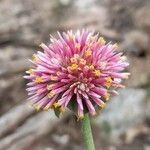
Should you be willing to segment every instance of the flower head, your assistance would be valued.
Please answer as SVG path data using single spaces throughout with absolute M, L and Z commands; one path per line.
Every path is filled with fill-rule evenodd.
M 51 38 L 51 43 L 47 46 L 43 43 L 39 46 L 45 51 L 43 52 L 38 51 L 37 54 L 34 54 L 32 62 L 34 67 L 25 73 L 29 74 L 24 77 L 29 80 L 27 91 L 33 106 L 37 109 L 47 110 L 51 108 L 58 112 L 58 113 L 63 112 L 66 108 L 70 108 L 77 113 L 78 118 L 83 118 L 85 113 L 87 112 L 92 115 L 95 115 L 98 109 L 97 108 L 103 109 L 106 105 L 106 101 L 109 100 L 110 96 L 119 94 L 113 89 L 120 87 L 125 87 L 121 84 L 121 80 L 128 78 L 129 73 L 122 72 L 128 65 L 122 53 L 117 50 L 117 44 L 106 43 L 105 38 L 100 37 L 96 34 L 83 30 L 82 32 L 78 31 L 74 33 L 71 31 L 62 34 L 58 33 L 59 39 Z

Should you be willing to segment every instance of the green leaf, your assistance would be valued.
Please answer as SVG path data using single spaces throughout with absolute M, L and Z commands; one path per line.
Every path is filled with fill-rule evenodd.
M 57 117 L 59 118 L 60 117 L 60 113 L 61 113 L 59 108 L 54 108 L 54 112 Z
M 77 110 L 77 102 L 75 98 L 75 96 L 73 96 L 68 105 L 68 107 L 71 111 L 76 112 Z

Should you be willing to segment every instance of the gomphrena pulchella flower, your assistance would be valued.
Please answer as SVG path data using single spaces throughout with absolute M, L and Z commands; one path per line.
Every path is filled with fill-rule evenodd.
M 34 107 L 39 110 L 43 110 L 54 109 L 54 111 L 58 113 L 62 112 L 67 108 L 69 108 L 75 112 L 79 118 L 84 118 L 84 113 L 88 113 L 92 115 L 95 115 L 98 109 L 104 108 L 108 99 L 109 99 L 111 95 L 115 95 L 119 94 L 114 90 L 119 87 L 125 87 L 121 84 L 121 80 L 128 78 L 129 73 L 123 72 L 123 71 L 128 65 L 125 58 L 122 53 L 117 50 L 118 49 L 116 44 L 106 43 L 103 37 L 99 37 L 99 34 L 95 34 L 87 31 L 88 30 L 84 30 L 73 33 L 72 30 L 62 34 L 58 33 L 58 40 L 53 37 L 50 38 L 51 42 L 49 45 L 41 44 L 40 47 L 45 51 L 43 52 L 39 51 L 33 55 L 33 60 L 31 60 L 33 67 L 25 73 L 29 74 L 24 77 L 29 80 L 27 91 L 28 91 L 29 99 Z

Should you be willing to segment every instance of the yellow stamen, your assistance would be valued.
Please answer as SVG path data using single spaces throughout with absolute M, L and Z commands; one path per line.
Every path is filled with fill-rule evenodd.
M 94 41 L 94 37 L 92 35 L 90 38 L 90 42 L 93 42 Z
M 92 43 L 87 43 L 87 48 L 90 48 L 92 45 Z
M 106 103 L 103 103 L 100 105 L 101 109 L 107 108 L 106 107 Z
M 74 54 L 74 58 L 79 59 L 80 58 L 79 54 Z
M 35 54 L 32 56 L 32 61 L 34 62 L 38 60 L 36 59 L 38 59 L 36 55 Z
M 28 74 L 32 74 L 33 73 L 33 69 L 30 69 L 25 72 Z
M 113 46 L 113 49 L 117 49 L 119 47 L 117 43 L 116 42 Z
M 107 77 L 106 79 L 105 77 L 106 82 L 110 82 L 111 83 L 112 82 L 112 78 L 111 77 Z
M 72 70 L 76 70 L 78 67 L 78 65 L 76 64 L 72 64 L 70 69 Z
M 77 59 L 73 57 L 71 58 L 70 59 L 71 63 L 77 63 Z
M 92 55 L 92 51 L 89 49 L 85 51 L 85 56 L 88 57 Z
M 83 119 L 84 117 L 83 113 L 82 115 L 78 115 L 77 117 L 77 121 L 79 121 Z
M 112 78 L 110 77 L 105 78 L 106 81 L 105 86 L 108 88 L 110 88 L 112 82 Z
M 38 105 L 33 105 L 34 109 L 37 111 L 41 110 L 40 109 L 40 106 Z
M 110 88 L 111 84 L 111 82 L 106 82 L 105 85 L 107 88 Z
M 56 81 L 58 79 L 57 76 L 51 75 L 50 79 L 53 81 Z
M 60 106 L 58 102 L 56 102 L 52 105 L 56 108 Z
M 86 64 L 86 60 L 81 58 L 80 60 L 80 64 L 85 65 Z
M 110 96 L 110 94 L 109 93 L 105 93 L 107 94 L 103 97 L 107 100 L 105 101 L 109 100 Z
M 68 67 L 67 68 L 68 72 L 71 73 L 72 71 L 70 66 Z
M 94 70 L 94 65 L 90 65 L 90 69 L 93 70 Z
M 45 111 L 48 111 L 49 109 L 53 109 L 53 107 L 46 106 L 42 109 Z
M 62 105 L 60 108 L 60 112 L 64 112 L 65 110 L 65 109 Z
M 100 70 L 95 70 L 94 72 L 95 76 L 98 76 L 98 78 L 101 74 Z
M 38 46 L 41 47 L 42 47 L 43 43 L 42 43 Z
M 73 34 L 69 34 L 69 38 L 70 40 L 74 40 L 74 35 Z
M 52 89 L 53 85 L 54 84 L 49 84 L 51 85 L 47 85 L 47 89 L 50 90 Z
M 50 110 L 49 109 L 48 105 L 47 107 L 46 105 L 43 110 L 46 111 Z
M 75 46 L 76 49 L 79 49 L 81 47 L 80 43 L 76 43 Z
M 42 82 L 42 78 L 39 76 L 38 75 L 35 79 L 36 84 L 37 83 L 41 83 Z
M 100 37 L 98 40 L 98 42 L 99 44 L 104 45 L 106 42 L 103 37 Z
M 51 98 L 56 94 L 52 91 L 50 92 L 46 95 L 50 98 Z

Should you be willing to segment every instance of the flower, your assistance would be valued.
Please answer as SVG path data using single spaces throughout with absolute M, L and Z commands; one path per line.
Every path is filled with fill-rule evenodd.
M 33 60 L 31 60 L 33 67 L 25 72 L 29 75 L 23 76 L 29 80 L 27 91 L 28 91 L 29 99 L 34 107 L 38 110 L 47 110 L 51 108 L 59 114 L 67 108 L 69 108 L 75 112 L 79 118 L 83 118 L 85 113 L 88 113 L 92 115 L 95 115 L 99 109 L 105 108 L 107 99 L 109 101 L 110 96 L 117 95 L 117 91 L 114 89 L 121 87 L 125 87 L 121 84 L 121 80 L 128 78 L 129 73 L 122 71 L 129 65 L 123 53 L 118 51 L 117 44 L 108 43 L 101 37 L 97 34 L 92 33 L 85 30 L 74 32 L 70 31 L 62 34 L 58 33 L 59 38 L 57 39 L 51 36 L 51 43 L 47 46 L 43 43 L 39 46 L 45 51 L 43 52 L 39 51 L 33 55 Z

